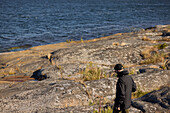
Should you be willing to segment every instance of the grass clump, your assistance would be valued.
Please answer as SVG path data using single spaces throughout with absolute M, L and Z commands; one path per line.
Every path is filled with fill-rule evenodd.
M 83 42 L 83 38 L 81 37 L 80 41 Z
M 83 80 L 86 81 L 94 80 L 98 80 L 102 78 L 106 78 L 107 76 L 102 69 L 101 69 L 91 62 L 89 62 L 89 65 L 88 63 L 86 69 L 80 72 L 82 75 L 83 73 Z
M 168 25 L 167 28 L 170 29 L 170 25 Z
M 91 100 L 89 103 L 89 106 L 91 106 L 95 105 Z
M 157 45 L 153 46 L 159 49 L 163 49 L 167 47 L 169 45 L 165 43 Z
M 133 68 L 129 70 L 129 75 L 132 75 L 137 73 L 135 69 L 136 68 Z
M 140 64 L 154 64 L 160 62 L 164 62 L 165 58 L 165 54 L 163 53 L 159 53 L 155 54 L 140 62 Z
M 155 53 L 157 50 L 157 48 L 150 47 L 146 47 L 142 52 L 141 50 L 141 56 L 145 59 L 150 58 L 152 56 L 151 53 L 152 52 L 154 51 Z
M 143 57 L 143 61 L 140 62 L 140 64 L 155 64 L 161 62 L 163 62 L 161 63 L 165 62 L 165 60 L 168 54 L 163 52 L 161 52 L 158 50 L 166 48 L 168 46 L 165 42 L 164 44 L 161 44 L 150 47 L 146 47 L 142 52 L 141 50 L 141 56 Z
M 73 42 L 73 40 L 71 39 L 67 39 L 66 42 L 69 43 Z
M 137 91 L 133 93 L 132 94 L 132 99 L 138 98 L 143 96 L 149 93 L 150 92 L 144 92 L 139 89 L 137 89 Z
M 170 40 L 170 38 L 165 37 L 167 38 L 163 38 L 156 40 L 159 41 L 164 41 L 169 42 Z
M 103 110 L 99 111 L 94 109 L 93 112 L 94 113 L 113 113 L 113 109 L 110 107 L 109 106 L 106 110 L 106 108 Z

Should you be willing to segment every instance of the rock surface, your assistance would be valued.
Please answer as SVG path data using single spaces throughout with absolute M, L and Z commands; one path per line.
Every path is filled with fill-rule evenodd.
M 141 110 L 143 112 L 151 113 L 158 112 L 165 113 L 170 112 L 170 87 L 166 87 L 162 88 L 160 90 L 154 91 L 153 91 L 145 95 L 140 98 L 137 99 L 132 102 L 132 106 L 137 108 Z
M 169 87 L 170 83 L 169 58 L 170 58 L 169 33 L 170 25 L 159 26 L 131 33 L 121 33 L 106 37 L 91 40 L 76 42 L 64 43 L 49 45 L 34 47 L 28 50 L 15 52 L 5 53 L 0 54 L 0 108 L 0 112 L 5 113 L 13 113 L 11 112 L 21 113 L 25 112 L 30 113 L 44 113 L 48 112 L 53 113 L 92 113 L 94 109 L 98 110 L 101 102 L 103 107 L 108 104 L 114 104 L 115 90 L 117 78 L 113 76 L 114 74 L 113 66 L 118 63 L 122 63 L 130 73 L 137 85 L 139 90 L 143 92 L 152 92 L 140 98 L 134 99 L 132 103 L 133 107 L 130 108 L 130 112 L 136 113 L 143 112 L 154 112 L 158 111 L 165 112 L 169 112 L 170 108 Z M 98 80 L 84 81 L 85 71 L 89 69 L 100 69 L 102 77 L 102 79 Z M 26 79 L 30 81 L 22 82 L 16 82 L 21 76 L 26 78 L 31 77 L 35 78 L 37 80 Z M 8 77 L 16 77 L 16 79 L 8 79 Z

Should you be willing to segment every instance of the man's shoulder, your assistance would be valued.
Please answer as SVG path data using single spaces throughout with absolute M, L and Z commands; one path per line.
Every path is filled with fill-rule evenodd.
M 123 79 L 131 78 L 131 76 L 129 75 L 125 75 L 120 78 Z
M 132 77 L 130 75 L 126 75 L 122 77 L 121 76 L 120 81 L 122 81 L 123 82 L 132 80 Z

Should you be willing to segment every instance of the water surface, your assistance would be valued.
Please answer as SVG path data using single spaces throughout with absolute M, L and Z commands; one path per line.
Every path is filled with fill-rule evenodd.
M 3 52 L 16 50 L 20 50 L 34 46 L 41 45 L 63 42 L 70 39 L 75 40 L 79 40 L 82 38 L 85 40 L 89 39 L 98 38 L 102 36 L 106 36 L 114 34 L 120 32 L 128 32 L 134 30 L 155 26 L 155 25 L 170 24 L 170 0 L 0 0 L 0 52 Z

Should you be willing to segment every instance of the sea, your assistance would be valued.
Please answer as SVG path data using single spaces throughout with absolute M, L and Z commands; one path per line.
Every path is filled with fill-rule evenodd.
M 0 0 L 0 53 L 14 51 L 18 51 L 28 49 L 31 47 L 35 46 L 65 42 L 69 40 L 85 40 L 97 38 L 112 35 L 117 33 L 121 33 L 135 31 L 145 28 L 152 27 L 156 25 L 161 25 L 170 24 L 170 0 Z

